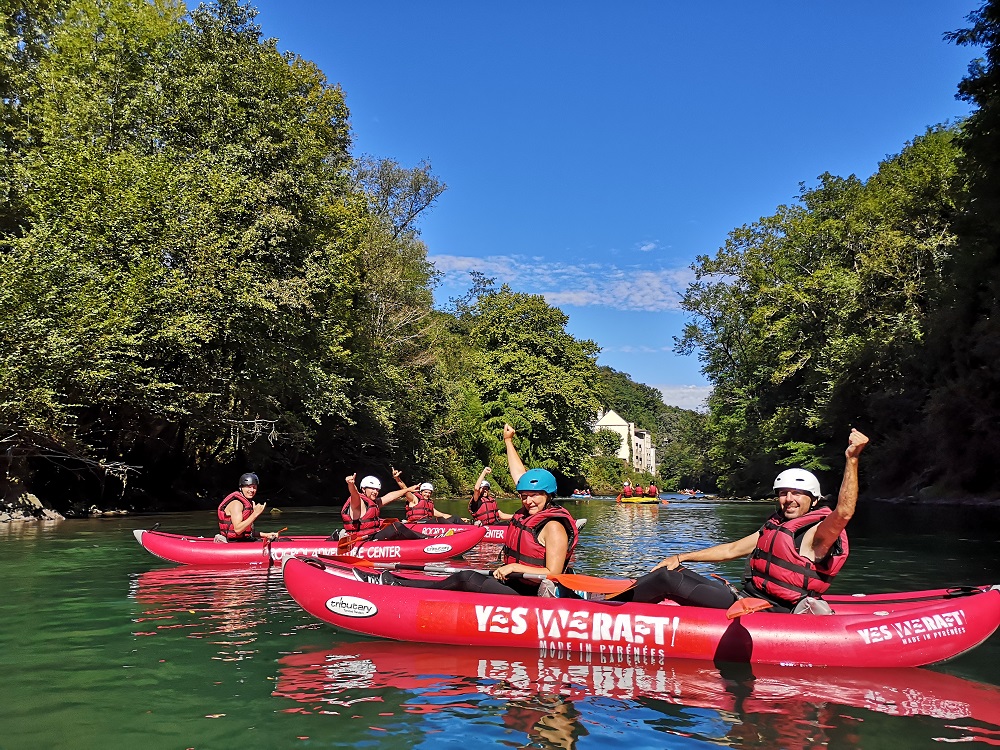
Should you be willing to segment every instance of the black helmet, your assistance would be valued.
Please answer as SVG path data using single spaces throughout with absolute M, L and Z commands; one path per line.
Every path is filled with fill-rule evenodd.
M 239 479 L 238 487 L 251 486 L 259 486 L 259 477 L 254 473 L 244 473 Z

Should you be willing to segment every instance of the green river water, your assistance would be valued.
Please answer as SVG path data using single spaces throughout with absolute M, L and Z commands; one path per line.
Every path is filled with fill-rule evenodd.
M 926 669 L 885 672 L 734 667 L 679 662 L 600 665 L 529 653 L 498 653 L 377 641 L 339 632 L 303 613 L 284 591 L 280 572 L 215 570 L 171 565 L 151 556 L 136 543 L 131 530 L 159 523 L 162 531 L 212 533 L 213 513 L 203 512 L 0 525 L 0 562 L 6 583 L 0 605 L 0 749 L 43 748 L 241 748 L 482 748 L 843 747 L 935 747 L 956 742 L 1000 746 L 1000 634 L 952 662 Z M 835 584 L 835 592 L 872 592 L 1000 582 L 997 510 L 896 506 L 864 509 L 851 525 L 851 559 Z M 617 506 L 610 501 L 566 502 L 572 514 L 589 519 L 582 533 L 578 572 L 621 576 L 641 573 L 668 554 L 752 533 L 770 511 L 768 505 L 673 501 L 667 506 Z M 263 530 L 288 527 L 288 533 L 326 533 L 339 527 L 339 514 L 330 508 L 290 509 L 257 525 Z M 703 568 L 738 580 L 742 562 Z M 458 513 L 462 505 L 445 501 L 438 507 Z

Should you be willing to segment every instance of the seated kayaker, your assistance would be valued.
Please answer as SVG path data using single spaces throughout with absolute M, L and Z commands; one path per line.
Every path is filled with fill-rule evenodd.
M 400 488 L 407 488 L 406 521 L 410 523 L 430 523 L 461 524 L 469 523 L 466 519 L 445 513 L 435 508 L 433 499 L 434 485 L 429 482 L 422 482 L 415 493 L 409 490 L 403 481 L 401 471 L 392 468 L 392 474 Z
M 557 491 L 556 479 L 549 471 L 539 468 L 526 470 L 513 445 L 514 429 L 509 424 L 504 426 L 504 440 L 508 447 L 508 465 L 523 507 L 513 514 L 506 530 L 501 555 L 504 564 L 488 575 L 474 571 L 461 571 L 441 580 L 417 580 L 398 577 L 387 571 L 374 575 L 355 567 L 355 576 L 366 582 L 424 588 L 510 595 L 539 595 L 542 582 L 549 584 L 541 588 L 542 592 L 555 590 L 550 581 L 542 578 L 529 578 L 520 574 L 555 575 L 565 572 L 569 567 L 578 537 L 576 523 L 569 512 L 551 502 Z
M 659 493 L 659 490 L 654 483 L 650 483 L 646 491 L 646 495 L 649 497 L 658 497 Z
M 491 491 L 491 484 L 484 478 L 492 472 L 491 467 L 487 466 L 483 470 L 478 478 L 469 505 L 469 509 L 474 521 L 478 525 L 494 525 L 505 523 L 511 519 L 512 515 L 499 510 L 496 498 Z
M 648 574 L 639 578 L 634 588 L 613 598 L 621 600 L 640 602 L 656 602 L 669 598 L 683 605 L 728 608 L 740 597 L 757 597 L 772 603 L 772 612 L 790 612 L 819 600 L 846 560 L 849 552 L 846 527 L 854 513 L 858 495 L 858 470 L 859 456 L 868 442 L 866 435 L 852 429 L 846 451 L 846 463 L 836 508 L 816 507 L 822 496 L 819 481 L 811 472 L 798 468 L 780 472 L 773 485 L 777 495 L 778 509 L 757 532 L 736 541 L 691 552 L 675 554 L 663 560 Z M 740 588 L 699 575 L 680 566 L 685 562 L 720 562 L 734 559 L 750 555 L 747 577 Z
M 410 529 L 398 521 L 383 524 L 381 516 L 381 508 L 385 505 L 405 496 L 416 489 L 418 485 L 403 488 L 380 497 L 381 483 L 377 477 L 370 475 L 364 477 L 361 481 L 361 492 L 356 485 L 356 474 L 346 477 L 350 497 L 344 504 L 341 512 L 345 534 L 361 540 L 380 541 L 398 539 L 422 539 L 427 537 Z
M 217 508 L 217 516 L 220 531 L 216 538 L 217 541 L 235 542 L 269 540 L 277 539 L 278 533 L 256 533 L 253 526 L 254 521 L 264 512 L 267 503 L 256 503 L 252 502 L 258 491 L 259 479 L 255 473 L 245 473 L 239 478 L 238 489 L 226 496 Z

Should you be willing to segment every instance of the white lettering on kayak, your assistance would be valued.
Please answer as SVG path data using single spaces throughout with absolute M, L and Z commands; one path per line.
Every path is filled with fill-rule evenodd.
M 337 545 L 327 547 L 319 547 L 315 546 L 305 547 L 281 548 L 272 547 L 271 552 L 272 560 L 279 561 L 292 557 L 299 556 L 334 555 L 339 554 Z
M 525 618 L 529 611 L 527 607 L 515 607 L 475 605 L 477 625 L 479 632 L 505 633 L 520 635 L 527 631 L 527 623 Z
M 965 634 L 966 616 L 962 609 L 954 611 L 896 621 L 883 625 L 856 630 L 866 644 L 878 643 L 899 638 L 904 645 L 953 635 Z
M 348 617 L 357 618 L 365 618 L 374 616 L 378 611 L 377 607 L 369 601 L 362 598 L 351 596 L 335 596 L 327 600 L 325 604 L 326 608 L 333 613 Z
M 668 617 L 599 612 L 585 610 L 553 609 L 476 605 L 477 629 L 481 632 L 502 633 L 519 635 L 527 631 L 532 614 L 534 620 L 539 644 L 576 640 L 599 643 L 603 642 L 662 646 L 667 644 L 669 631 L 669 645 L 673 647 L 680 622 L 680 616 Z
M 352 554 L 369 559 L 374 559 L 401 558 L 401 548 L 398 546 L 377 546 L 365 547 L 363 546 L 359 549 L 352 551 Z
M 423 551 L 428 554 L 446 554 L 452 550 L 452 546 L 444 543 L 436 543 L 425 547 Z

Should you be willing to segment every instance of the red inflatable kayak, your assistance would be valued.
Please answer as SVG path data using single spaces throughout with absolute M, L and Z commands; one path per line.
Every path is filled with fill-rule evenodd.
M 550 653 L 583 653 L 597 658 L 672 659 L 677 658 L 765 664 L 878 668 L 920 666 L 949 660 L 981 644 L 1000 627 L 1000 587 L 900 595 L 828 598 L 838 615 L 795 615 L 758 612 L 729 620 L 724 610 L 664 604 L 638 604 L 572 599 L 498 596 L 370 584 L 357 581 L 350 566 L 291 558 L 283 563 L 284 584 L 297 603 L 315 617 L 343 629 L 381 638 L 442 644 L 533 649 Z
M 448 533 L 457 533 L 462 530 L 468 529 L 469 525 L 435 523 L 431 522 L 405 522 L 408 527 L 425 535 L 436 537 L 443 536 Z M 483 542 L 489 544 L 502 544 L 507 527 L 505 524 L 485 525 L 486 533 Z M 587 522 L 586 518 L 576 519 L 577 530 L 582 529 Z
M 394 562 L 422 563 L 444 560 L 463 554 L 482 541 L 487 531 L 483 527 L 467 526 L 449 536 L 416 540 L 368 541 L 346 546 L 322 536 L 299 536 L 283 537 L 273 542 L 242 542 L 216 543 L 212 537 L 187 536 L 156 531 L 133 530 L 137 541 L 149 552 L 170 562 L 198 565 L 232 565 L 258 567 L 268 567 L 296 555 L 328 555 L 347 554 L 378 562 Z

